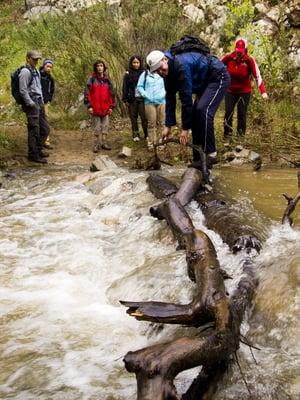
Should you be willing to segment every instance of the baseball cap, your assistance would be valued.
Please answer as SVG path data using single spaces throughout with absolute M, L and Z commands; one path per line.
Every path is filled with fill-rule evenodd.
M 149 67 L 150 72 L 153 72 L 160 68 L 162 59 L 165 57 L 164 53 L 158 50 L 154 50 L 149 53 L 146 58 L 146 62 Z
M 27 58 L 37 59 L 41 59 L 42 57 L 39 51 L 35 50 L 30 50 L 32 51 L 28 51 L 26 55 Z

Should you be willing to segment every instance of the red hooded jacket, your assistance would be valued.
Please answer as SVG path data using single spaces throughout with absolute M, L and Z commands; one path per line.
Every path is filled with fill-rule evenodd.
M 224 55 L 221 60 L 226 66 L 231 78 L 231 84 L 226 92 L 235 94 L 242 93 L 252 93 L 251 76 L 253 76 L 256 82 L 261 94 L 265 93 L 266 91 L 265 85 L 262 79 L 260 71 L 256 62 L 253 57 L 248 55 L 246 45 L 246 41 L 242 38 L 237 40 L 236 45 L 235 51 Z M 237 52 L 242 52 L 242 58 L 237 57 Z M 243 49 L 239 48 L 239 46 L 243 43 Z
M 114 108 L 116 104 L 115 99 L 115 95 L 113 87 L 111 82 L 109 78 L 105 75 L 102 77 L 95 73 L 94 72 L 89 79 L 86 86 L 84 102 L 87 108 L 93 108 L 93 115 L 104 117 L 110 113 L 110 109 Z

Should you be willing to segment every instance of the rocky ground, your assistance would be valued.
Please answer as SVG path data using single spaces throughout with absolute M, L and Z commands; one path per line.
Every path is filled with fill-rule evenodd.
M 131 136 L 129 124 L 127 119 L 112 121 L 109 140 L 112 150 L 102 150 L 97 154 L 93 153 L 93 134 L 89 127 L 79 130 L 64 130 L 51 127 L 51 132 L 50 137 L 53 150 L 47 151 L 51 154 L 48 159 L 48 164 L 59 165 L 85 165 L 89 167 L 97 155 L 106 154 L 118 165 L 131 168 L 146 169 L 152 161 L 154 155 L 153 151 L 148 150 L 145 139 L 141 139 L 140 142 L 133 142 Z M 4 149 L 0 147 L 0 168 L 9 169 L 17 167 L 36 165 L 42 168 L 42 165 L 36 164 L 27 160 L 27 129 L 25 125 L 18 125 L 16 123 L 0 126 L 1 133 L 10 139 L 12 145 L 8 148 Z M 257 167 L 256 159 L 258 155 L 245 140 L 242 144 L 233 137 L 231 143 L 223 143 L 223 149 L 219 148 L 219 161 L 234 165 L 249 164 L 250 167 Z M 174 144 L 170 144 L 164 148 L 159 148 L 158 154 L 161 161 L 165 161 L 169 165 L 185 165 L 191 161 L 192 155 L 189 148 Z M 271 157 L 261 149 L 260 156 L 263 165 L 272 165 L 288 167 L 297 167 L 300 166 L 290 162 L 291 155 L 287 154 L 280 157 Z M 131 149 L 131 157 L 121 157 L 120 154 L 124 146 Z M 174 130 L 173 135 L 176 136 L 178 131 Z
M 54 150 L 44 150 L 50 153 L 48 160 L 48 164 L 65 165 L 72 165 L 77 164 L 89 166 L 98 154 L 106 154 L 121 166 L 133 167 L 137 166 L 142 167 L 144 162 L 153 155 L 153 152 L 148 150 L 144 138 L 139 142 L 133 142 L 131 136 L 127 120 L 112 121 L 109 142 L 113 150 L 108 151 L 102 150 L 97 154 L 93 153 L 92 149 L 93 145 L 93 134 L 89 128 L 78 130 L 64 130 L 51 128 L 50 140 Z M 0 126 L 1 131 L 12 140 L 13 144 L 9 149 L 1 149 L 0 158 L 0 167 L 5 168 L 12 168 L 20 166 L 27 166 L 35 164 L 27 160 L 27 135 L 26 126 L 12 125 Z M 161 158 L 166 159 L 168 163 L 176 164 L 184 161 L 188 162 L 190 155 L 189 149 L 182 149 L 174 145 L 160 152 Z M 132 153 L 131 157 L 120 157 L 119 154 L 124 146 L 131 147 Z

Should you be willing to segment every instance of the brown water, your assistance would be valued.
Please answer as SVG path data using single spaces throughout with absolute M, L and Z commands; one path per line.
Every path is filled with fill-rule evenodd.
M 156 201 L 148 191 L 145 181 L 147 173 L 134 173 L 120 169 L 98 173 L 96 182 L 88 188 L 74 180 L 74 176 L 83 171 L 79 166 L 66 171 L 57 167 L 16 171 L 5 181 L 0 193 L 2 204 L 0 211 L 0 304 L 1 322 L 0 345 L 0 398 L 22 400 L 67 400 L 84 399 L 127 400 L 136 398 L 136 378 L 125 371 L 122 358 L 127 351 L 185 335 L 186 329 L 165 325 L 158 330 L 154 325 L 130 319 L 117 300 L 155 300 L 185 302 L 190 298 L 193 284 L 187 279 L 184 251 L 177 252 L 166 224 L 150 217 L 148 210 Z M 257 294 L 256 305 L 250 318 L 243 326 L 243 331 L 261 351 L 254 351 L 258 366 L 254 362 L 248 347 L 242 346 L 239 352 L 239 359 L 253 399 L 300 399 L 299 367 L 300 363 L 299 335 L 300 235 L 299 205 L 295 213 L 295 229 L 281 225 L 280 221 L 286 204 L 280 193 L 296 194 L 297 189 L 296 170 L 271 170 L 254 173 L 246 169 L 224 169 L 215 171 L 238 202 L 240 211 L 250 216 L 265 233 L 266 241 L 257 261 L 261 283 Z M 240 277 L 242 255 L 232 255 L 219 236 L 205 228 L 203 216 L 193 201 L 189 207 L 195 225 L 209 234 L 216 248 L 221 265 L 235 278 L 228 285 L 229 293 L 233 290 Z M 249 398 L 237 366 L 233 365 L 216 395 L 217 400 Z M 176 381 L 179 391 L 187 388 L 198 369 L 180 374 Z
M 297 194 L 298 190 L 297 173 L 297 169 L 268 169 L 256 172 L 246 168 L 236 169 L 224 168 L 221 170 L 217 170 L 216 173 L 224 182 L 226 187 L 226 191 L 243 202 L 251 202 L 256 209 L 265 216 L 275 221 L 281 222 L 284 211 L 287 205 L 287 201 L 282 194 L 285 193 L 293 197 Z M 300 213 L 298 208 L 293 214 L 295 226 L 300 227 Z

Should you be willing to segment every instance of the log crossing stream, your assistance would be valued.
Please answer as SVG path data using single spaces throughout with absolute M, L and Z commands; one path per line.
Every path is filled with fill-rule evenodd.
M 86 173 L 86 168 L 78 166 L 65 169 L 55 166 L 13 171 L 6 177 L 0 190 L 1 203 L 0 216 L 0 313 L 1 320 L 0 347 L 0 398 L 20 400 L 127 400 L 136 398 L 136 385 L 135 376 L 126 372 L 122 359 L 128 351 L 187 335 L 197 335 L 197 329 L 139 322 L 129 317 L 119 303 L 120 299 L 161 301 L 187 303 L 192 297 L 193 284 L 187 277 L 184 251 L 176 251 L 171 233 L 164 222 L 151 218 L 148 208 L 160 202 L 149 192 L 146 182 L 147 173 L 130 171 L 121 168 L 96 173 L 97 178 L 85 184 L 77 176 Z M 222 169 L 213 171 L 221 180 L 225 190 L 237 201 L 238 210 L 260 229 L 265 239 L 262 250 L 257 259 L 260 282 L 252 315 L 243 325 L 242 332 L 259 350 L 253 350 L 257 365 L 248 347 L 242 345 L 238 353 L 239 361 L 253 398 L 267 400 L 296 400 L 300 398 L 300 347 L 299 343 L 300 323 L 300 216 L 299 207 L 294 213 L 295 227 L 281 226 L 281 220 L 286 204 L 281 193 L 295 194 L 297 190 L 296 170 L 263 170 L 257 173 L 244 169 Z M 195 226 L 208 234 L 216 249 L 220 265 L 234 279 L 226 281 L 226 288 L 231 293 L 240 277 L 242 254 L 233 255 L 218 235 L 205 227 L 204 218 L 196 202 L 192 201 L 188 207 Z M 238 366 L 233 365 L 215 396 L 216 400 L 248 398 L 248 391 L 243 382 Z M 199 370 L 195 369 L 180 374 L 175 381 L 179 392 L 183 393 Z M 174 171 L 166 169 L 167 174 L 180 176 L 183 170 Z

